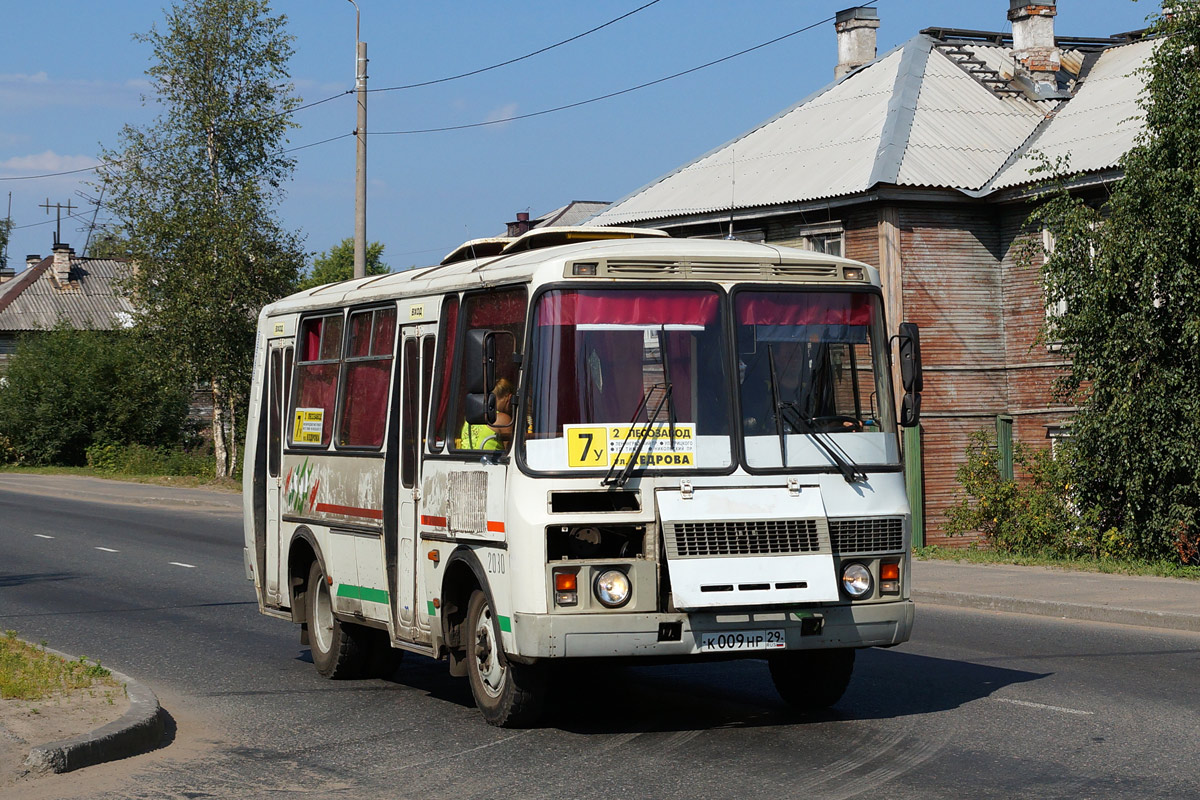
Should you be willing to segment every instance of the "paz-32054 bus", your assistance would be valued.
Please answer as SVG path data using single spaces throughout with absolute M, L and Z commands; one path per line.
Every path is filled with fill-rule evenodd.
M 262 612 L 298 623 L 319 673 L 331 678 L 390 674 L 404 650 L 447 660 L 452 674 L 468 677 L 478 708 L 492 725 L 530 725 L 543 705 L 549 670 L 565 659 L 764 658 L 780 695 L 801 709 L 827 706 L 840 698 L 850 678 L 856 648 L 901 644 L 911 634 L 910 527 L 892 382 L 892 346 L 897 345 L 904 392 L 900 423 L 916 423 L 921 377 L 916 326 L 888 338 L 878 273 L 865 263 L 758 243 L 670 238 L 653 229 L 539 229 L 517 239 L 468 242 L 436 266 L 314 288 L 267 306 L 259 319 L 246 448 L 244 553 Z

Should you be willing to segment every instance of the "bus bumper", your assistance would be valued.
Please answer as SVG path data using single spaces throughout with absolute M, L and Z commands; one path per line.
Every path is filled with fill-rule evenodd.
M 768 649 L 747 649 L 723 651 L 706 650 L 702 643 L 715 635 L 775 631 L 782 631 L 787 650 L 891 646 L 909 640 L 914 618 L 914 605 L 910 599 L 893 602 L 820 606 L 782 610 L 731 609 L 714 612 L 630 614 L 610 613 L 582 614 L 514 614 L 512 632 L 519 657 L 531 658 L 600 657 L 686 657 L 696 655 L 723 654 L 762 657 L 773 651 Z

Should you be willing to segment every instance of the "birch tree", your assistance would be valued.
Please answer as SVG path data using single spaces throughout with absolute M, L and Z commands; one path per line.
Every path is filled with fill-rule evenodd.
M 295 163 L 285 153 L 290 113 L 299 103 L 289 78 L 288 63 L 293 51 L 284 15 L 272 15 L 266 0 L 179 0 L 165 12 L 163 24 L 133 38 L 152 49 L 147 102 L 159 106 L 159 115 L 146 127 L 124 126 L 116 149 L 104 152 L 98 181 L 107 184 L 109 210 L 118 218 L 136 268 L 126 288 L 138 310 L 137 326 L 154 346 L 156 368 L 180 372 L 195 383 L 211 385 L 213 400 L 212 432 L 218 476 L 233 475 L 237 465 L 237 433 L 252 364 L 254 326 L 258 310 L 293 287 L 304 261 L 300 238 L 282 227 L 275 212 Z

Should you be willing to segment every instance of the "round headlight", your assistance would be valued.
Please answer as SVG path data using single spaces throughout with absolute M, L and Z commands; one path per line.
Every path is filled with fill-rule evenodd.
M 843 588 L 849 596 L 856 599 L 867 596 L 872 591 L 872 576 L 867 567 L 860 563 L 855 562 L 843 566 L 842 579 Z
M 600 573 L 595 579 L 593 588 L 595 596 L 602 605 L 608 608 L 617 608 L 627 603 L 631 595 L 631 583 L 629 577 L 622 571 L 613 569 Z

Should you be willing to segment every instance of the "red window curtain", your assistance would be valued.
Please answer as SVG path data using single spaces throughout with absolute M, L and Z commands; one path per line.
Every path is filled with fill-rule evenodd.
M 657 292 L 648 296 L 635 291 L 617 292 L 609 290 L 600 292 L 567 291 L 548 294 L 542 300 L 538 316 L 538 325 L 568 325 L 613 324 L 647 325 L 666 324 L 706 325 L 716 319 L 719 297 L 712 291 L 673 291 L 669 295 Z
M 345 403 L 339 435 L 339 445 L 354 447 L 382 447 L 385 426 L 388 397 L 388 381 L 392 358 L 383 359 L 349 363 L 346 368 Z
M 869 325 L 871 320 L 871 297 L 861 293 L 824 292 L 772 294 L 756 292 L 744 292 L 737 295 L 737 317 L 740 325 Z

